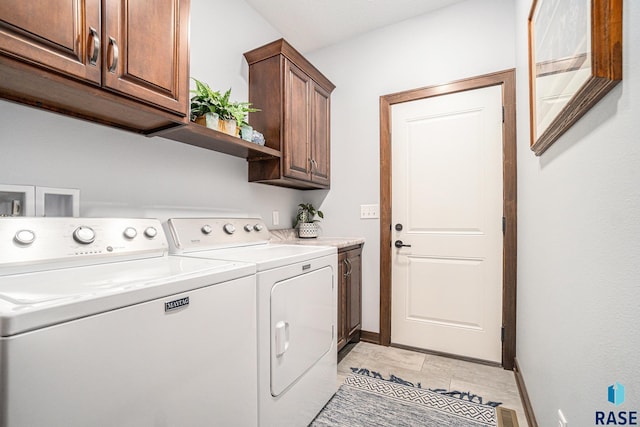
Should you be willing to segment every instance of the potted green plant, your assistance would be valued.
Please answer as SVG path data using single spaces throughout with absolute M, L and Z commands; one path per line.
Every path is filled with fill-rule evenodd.
M 217 112 L 219 116 L 220 122 L 220 131 L 228 134 L 236 137 L 236 131 L 237 123 L 235 120 L 233 113 L 233 105 L 234 103 L 230 101 L 231 88 L 229 88 L 224 94 L 220 96 L 219 100 L 217 107 Z
M 261 110 L 251 107 L 251 103 L 247 102 L 233 102 L 230 106 L 230 112 L 232 116 L 236 121 L 237 127 L 240 129 L 242 138 L 248 141 L 251 141 L 253 130 L 253 128 L 246 122 L 248 113 L 260 111 Z
M 233 136 L 237 136 L 237 129 L 248 126 L 246 119 L 248 113 L 261 111 L 252 107 L 249 102 L 230 101 L 231 87 L 223 95 L 218 91 L 213 91 L 207 84 L 192 77 L 196 84 L 196 89 L 190 91 L 194 94 L 191 100 L 191 120 L 202 125 L 206 119 L 206 126 L 226 133 Z M 248 135 L 252 134 L 252 130 L 245 129 L 247 136 L 245 139 L 252 140 Z
M 217 130 L 219 126 L 218 123 L 219 115 L 218 110 L 220 109 L 221 95 L 219 91 L 213 91 L 209 86 L 209 85 L 192 77 L 196 84 L 196 89 L 190 91 L 194 94 L 191 99 L 190 110 L 190 116 L 191 120 L 199 124 L 201 124 L 213 129 Z
M 298 229 L 298 234 L 300 238 L 316 238 L 318 235 L 318 224 L 319 220 L 314 218 L 316 215 L 321 218 L 325 218 L 322 211 L 318 210 L 310 203 L 302 203 L 298 205 L 298 210 L 294 227 Z

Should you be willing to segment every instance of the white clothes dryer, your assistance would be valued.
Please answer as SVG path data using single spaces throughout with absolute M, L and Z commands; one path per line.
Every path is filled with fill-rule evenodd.
M 299 427 L 308 425 L 337 390 L 337 361 L 336 338 L 337 310 L 337 251 L 334 247 L 270 244 L 268 228 L 260 218 L 173 218 L 168 221 L 171 252 L 185 256 L 212 259 L 248 262 L 256 265 L 258 344 L 258 417 L 260 427 Z

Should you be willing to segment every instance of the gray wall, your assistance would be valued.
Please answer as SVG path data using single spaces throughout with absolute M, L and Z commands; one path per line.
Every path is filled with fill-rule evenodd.
M 529 134 L 527 72 L 527 18 L 531 4 L 531 0 L 517 0 L 516 5 L 517 42 L 519 211 L 518 218 L 518 342 L 517 355 L 540 426 L 558 425 L 557 410 L 562 409 L 571 427 L 595 425 L 595 411 L 640 411 L 640 365 L 638 361 L 640 310 L 640 147 L 638 143 L 640 107 L 640 4 L 635 1 L 623 1 L 623 80 L 539 158 L 529 150 Z M 607 402 L 607 387 L 617 381 L 626 386 L 627 398 L 625 404 L 617 408 Z
M 514 5 L 511 0 L 471 0 L 376 31 L 355 39 L 308 54 L 308 58 L 338 86 L 332 96 L 332 187 L 321 206 L 327 217 L 323 226 L 334 235 L 355 235 L 367 238 L 363 253 L 363 328 L 368 331 L 379 332 L 379 220 L 360 220 L 360 204 L 379 204 L 379 97 L 390 93 L 433 85 L 503 70 L 515 68 L 513 24 L 504 25 L 513 22 Z

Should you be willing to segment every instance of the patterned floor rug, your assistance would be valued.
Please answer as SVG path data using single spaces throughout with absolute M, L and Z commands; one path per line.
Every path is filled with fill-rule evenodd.
M 396 377 L 391 380 L 374 375 L 365 370 L 355 370 L 341 386 L 333 397 L 309 426 L 316 427 L 369 427 L 373 426 L 386 427 L 477 427 L 498 426 L 496 403 L 491 401 L 492 405 L 482 404 L 430 390 L 417 387 Z

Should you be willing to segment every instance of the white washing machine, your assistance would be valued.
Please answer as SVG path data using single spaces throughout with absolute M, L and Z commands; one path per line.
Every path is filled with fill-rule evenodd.
M 45 426 L 257 426 L 257 373 L 255 264 L 168 256 L 168 246 L 160 221 L 146 219 L 34 218 L 0 218 L 0 427 Z
M 268 244 L 269 232 L 262 220 L 253 218 L 173 218 L 167 222 L 172 253 L 193 257 L 251 262 L 257 266 L 258 372 L 258 417 L 260 426 L 299 427 L 308 425 L 336 391 L 337 360 L 336 341 L 337 307 L 337 249 L 332 247 Z

